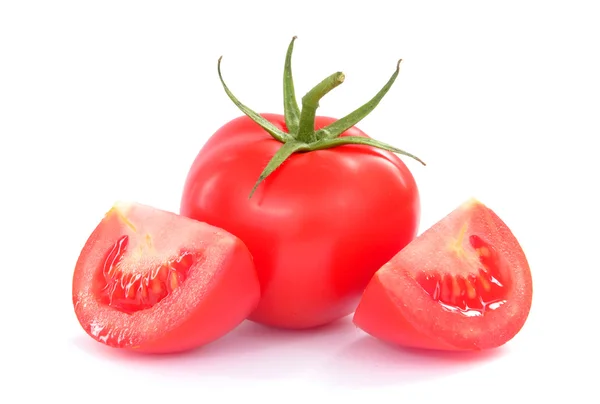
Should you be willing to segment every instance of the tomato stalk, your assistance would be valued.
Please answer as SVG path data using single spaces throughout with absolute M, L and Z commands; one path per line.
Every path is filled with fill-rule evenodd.
M 385 85 L 373 98 L 344 117 L 337 120 L 325 127 L 315 131 L 315 119 L 320 99 L 343 82 L 345 77 L 342 72 L 337 72 L 326 78 L 310 90 L 302 99 L 302 108 L 300 109 L 296 99 L 291 64 L 293 48 L 296 37 L 294 36 L 289 44 L 285 59 L 283 79 L 284 103 L 284 116 L 288 132 L 283 131 L 238 100 L 229 89 L 223 79 L 221 71 L 222 56 L 218 61 L 218 72 L 219 78 L 226 93 L 231 100 L 242 112 L 259 125 L 275 139 L 283 144 L 266 166 L 249 194 L 250 199 L 257 187 L 288 158 L 295 152 L 308 152 L 352 144 L 369 146 L 407 156 L 425 165 L 423 161 L 414 155 L 390 145 L 374 139 L 355 136 L 339 136 L 363 119 L 373 111 L 390 89 L 399 74 L 401 59 L 397 63 L 396 69 Z
M 295 95 L 295 88 L 293 80 L 291 64 L 291 59 L 294 43 L 297 37 L 295 35 L 289 44 L 286 56 L 284 68 L 283 88 L 284 90 L 284 113 L 286 125 L 290 133 L 296 133 L 299 129 L 299 124 L 300 112 Z
M 344 81 L 345 77 L 343 73 L 337 72 L 328 77 L 319 83 L 304 96 L 302 100 L 302 108 L 300 117 L 299 128 L 296 137 L 298 141 L 310 144 L 317 140 L 316 133 L 314 129 L 316 113 L 316 111 L 319 106 L 319 100 L 330 91 L 339 85 Z

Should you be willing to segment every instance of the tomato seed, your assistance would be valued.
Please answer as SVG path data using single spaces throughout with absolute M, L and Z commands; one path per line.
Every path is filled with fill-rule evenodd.
M 494 248 L 475 234 L 468 238 L 481 265 L 476 274 L 470 274 L 464 277 L 458 275 L 442 274 L 435 271 L 422 271 L 417 277 L 417 281 L 421 286 L 434 300 L 439 302 L 444 307 L 450 310 L 462 312 L 469 316 L 482 314 L 486 311 L 500 307 L 504 299 L 506 291 L 505 282 L 502 278 L 503 271 L 502 267 L 507 264 L 502 261 Z
M 465 279 L 465 288 L 467 293 L 467 297 L 470 299 L 475 299 L 477 294 L 474 284 L 474 275 Z M 471 277 L 473 278 L 473 281 L 471 281 Z
M 171 292 L 175 290 L 178 286 L 177 272 L 173 271 L 170 274 L 169 282 L 170 290 Z
M 480 267 L 479 272 L 479 282 L 485 292 L 489 292 L 491 290 L 491 286 L 490 283 L 487 278 L 488 276 L 486 272 L 482 269 Z
M 128 242 L 128 236 L 123 236 L 113 245 L 107 255 L 102 271 L 104 285 L 100 294 L 104 303 L 122 311 L 131 313 L 139 310 L 148 309 L 166 297 L 182 284 L 187 277 L 187 273 L 196 260 L 195 256 L 185 251 L 178 256 L 144 273 L 124 273 L 120 264 L 126 250 Z
M 155 294 L 160 294 L 163 288 L 161 281 L 157 278 L 154 278 L 150 280 L 150 282 L 151 292 Z

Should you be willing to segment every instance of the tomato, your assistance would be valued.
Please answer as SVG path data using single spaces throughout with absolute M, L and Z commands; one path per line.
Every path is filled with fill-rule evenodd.
M 525 254 L 514 235 L 496 213 L 475 198 L 466 202 L 424 232 L 399 252 L 375 274 L 366 289 L 353 318 L 355 324 L 369 334 L 386 342 L 411 347 L 445 350 L 480 350 L 501 346 L 513 338 L 522 328 L 528 316 L 532 302 L 532 276 Z
M 224 335 L 241 323 L 256 306 L 260 296 L 260 288 L 249 250 L 239 239 L 223 230 L 172 213 L 136 203 L 127 204 L 119 203 L 114 205 L 97 226 L 85 244 L 76 263 L 73 279 L 73 303 L 77 318 L 84 330 L 94 339 L 109 346 L 151 353 L 166 353 L 184 351 L 204 345 Z
M 227 94 L 245 114 L 228 122 L 214 133 L 197 155 L 188 173 L 181 200 L 180 214 L 224 229 L 242 239 L 252 253 L 261 286 L 261 301 L 248 319 L 270 326 L 294 329 L 313 327 L 329 323 L 353 312 L 364 289 L 375 271 L 416 236 L 420 214 L 419 192 L 412 174 L 405 164 L 394 152 L 418 158 L 372 139 L 355 126 L 357 116 L 373 109 L 398 74 L 397 69 L 376 102 L 372 101 L 349 118 L 337 119 L 315 115 L 318 98 L 344 80 L 340 72 L 327 78 L 304 97 L 302 111 L 296 110 L 288 81 L 284 89 L 286 111 L 284 115 L 270 113 L 256 114 L 238 101 L 223 82 Z M 290 79 L 289 63 L 290 44 L 285 74 Z

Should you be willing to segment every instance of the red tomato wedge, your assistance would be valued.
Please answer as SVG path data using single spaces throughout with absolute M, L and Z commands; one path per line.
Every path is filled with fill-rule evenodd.
M 526 257 L 516 238 L 507 226 L 493 211 L 477 200 L 473 199 L 463 204 L 416 238 L 377 271 L 364 292 L 353 318 L 354 323 L 364 331 L 383 341 L 409 347 L 443 350 L 480 350 L 501 346 L 513 338 L 522 328 L 528 316 L 532 302 L 532 277 Z
M 167 353 L 189 350 L 211 342 L 224 335 L 241 323 L 255 308 L 260 298 L 260 287 L 251 255 L 241 240 L 222 229 L 169 212 L 136 203 L 115 204 L 96 227 L 83 248 L 76 264 L 73 279 L 73 302 L 76 315 L 82 327 L 92 338 L 109 346 L 151 353 Z

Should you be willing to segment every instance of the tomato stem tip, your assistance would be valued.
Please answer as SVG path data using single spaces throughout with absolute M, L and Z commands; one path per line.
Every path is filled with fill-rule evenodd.
M 323 80 L 309 91 L 302 99 L 302 109 L 300 115 L 299 129 L 296 138 L 299 142 L 311 143 L 316 141 L 315 122 L 316 113 L 320 99 L 332 90 L 344 82 L 346 76 L 341 72 L 336 72 Z

